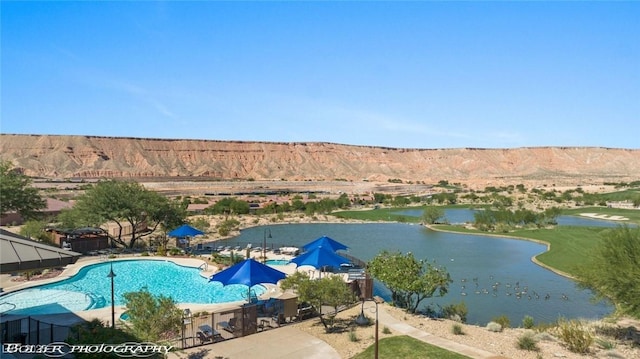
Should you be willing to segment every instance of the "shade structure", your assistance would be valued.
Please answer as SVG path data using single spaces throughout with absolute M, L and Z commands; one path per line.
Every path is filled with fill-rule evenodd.
M 310 251 L 314 249 L 319 247 L 323 247 L 331 250 L 335 252 L 335 251 L 340 250 L 345 250 L 349 248 L 342 243 L 338 242 L 331 238 L 326 236 L 323 236 L 307 244 L 302 247 L 305 251 Z
M 251 287 L 258 284 L 265 283 L 271 283 L 275 284 L 280 280 L 286 278 L 286 274 L 273 268 L 263 264 L 251 258 L 245 260 L 211 276 L 209 281 L 215 281 L 220 282 L 224 285 L 237 284 L 245 285 Z
M 168 233 L 168 236 L 173 237 L 180 238 L 193 237 L 199 235 L 204 235 L 204 232 L 201 231 L 197 229 L 186 224 L 183 225 L 173 230 Z
M 54 267 L 62 267 L 76 262 L 82 254 L 76 252 L 34 241 L 19 235 L 0 229 L 0 273 L 4 274 L 22 271 L 39 270 Z
M 327 266 L 335 267 L 339 267 L 340 265 L 350 263 L 350 260 L 341 256 L 337 254 L 333 251 L 324 247 L 318 247 L 314 249 L 306 252 L 301 255 L 294 258 L 290 261 L 300 266 L 305 265 L 309 265 L 315 267 L 316 269 L 320 269 Z

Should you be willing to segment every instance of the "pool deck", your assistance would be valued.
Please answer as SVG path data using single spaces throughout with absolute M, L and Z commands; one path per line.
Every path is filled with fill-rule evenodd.
M 27 281 L 12 281 L 15 277 L 6 274 L 0 275 L 0 285 L 3 294 L 19 290 L 63 280 L 76 275 L 80 269 L 88 265 L 99 263 L 107 263 L 112 261 L 131 260 L 149 260 L 170 261 L 183 266 L 202 268 L 200 275 L 206 278 L 223 269 L 213 264 L 209 260 L 210 255 L 201 255 L 193 257 L 173 257 L 145 256 L 130 254 L 125 254 L 110 259 L 105 256 L 83 256 L 74 264 L 66 266 L 61 274 L 52 278 Z M 65 323 L 61 325 L 68 325 L 82 321 L 89 321 L 97 318 L 107 324 L 111 324 L 111 307 L 103 308 L 64 314 L 36 315 L 31 317 L 47 322 Z M 181 309 L 189 309 L 193 311 L 203 311 L 214 312 L 223 311 L 229 308 L 234 308 L 244 303 L 243 301 L 217 304 L 181 303 L 176 304 Z M 299 270 L 307 272 L 313 278 L 319 276 L 320 272 L 309 266 L 298 267 L 294 264 L 278 265 L 271 266 L 289 275 Z M 278 286 L 271 284 L 263 284 L 267 289 L 259 298 L 266 299 L 279 296 L 282 292 Z M 267 259 L 278 260 L 290 260 L 293 256 L 267 252 Z M 126 311 L 124 306 L 115 306 L 116 320 Z M 16 317 L 24 317 L 24 315 L 14 316 L 7 314 L 2 316 L 2 320 L 10 320 Z
M 293 326 L 284 326 L 248 336 L 173 352 L 167 356 L 172 359 L 193 358 L 206 358 L 219 356 L 237 359 L 249 358 L 254 359 L 259 352 L 260 358 L 271 359 L 281 358 L 296 359 L 309 358 L 336 359 L 340 358 L 338 352 L 324 341 Z M 0 284 L 4 292 L 8 292 L 53 282 L 68 278 L 78 273 L 81 268 L 86 265 L 117 260 L 143 259 L 148 260 L 168 260 L 184 266 L 198 267 L 206 263 L 200 275 L 208 277 L 221 269 L 209 263 L 207 256 L 192 257 L 188 258 L 182 257 L 130 256 L 111 259 L 92 257 L 83 257 L 76 263 L 66 267 L 62 274 L 54 278 L 24 282 L 15 282 L 10 275 L 0 275 Z M 380 325 L 389 327 L 395 332 L 405 334 L 425 342 L 477 359 L 499 358 L 495 354 L 434 336 L 404 323 L 394 318 L 384 310 L 380 310 Z M 32 317 L 48 322 L 52 322 L 61 325 L 69 325 L 98 318 L 105 323 L 111 323 L 111 307 L 104 308 L 65 314 L 39 315 Z M 217 311 L 236 307 L 243 302 L 233 302 L 221 304 L 205 304 L 179 303 L 178 307 L 195 311 Z M 260 297 L 265 298 L 278 295 L 282 292 L 276 285 L 265 285 L 268 290 Z M 295 265 L 278 265 L 274 267 L 289 275 L 299 270 Z M 320 272 L 309 267 L 302 267 L 301 270 L 307 272 L 312 278 L 320 275 Z M 269 254 L 267 259 L 289 259 L 290 256 Z M 124 307 L 120 306 L 116 308 L 116 319 L 124 312 Z

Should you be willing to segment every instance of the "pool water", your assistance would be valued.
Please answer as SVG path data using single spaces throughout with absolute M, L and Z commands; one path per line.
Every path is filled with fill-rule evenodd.
M 270 265 L 287 265 L 291 263 L 290 260 L 282 259 L 271 259 L 265 261 L 265 264 Z
M 65 280 L 18 291 L 0 296 L 0 313 L 26 315 L 55 314 L 97 309 L 111 306 L 111 280 L 107 277 L 112 264 L 115 275 L 114 282 L 114 293 L 115 305 L 125 305 L 123 293 L 139 291 L 145 289 L 154 295 L 170 297 L 177 303 L 212 304 L 246 300 L 248 291 L 245 285 L 232 285 L 224 286 L 218 282 L 209 282 L 208 278 L 201 277 L 199 268 L 182 266 L 169 261 L 159 260 L 125 260 L 91 265 L 84 267 L 74 276 Z M 251 288 L 252 295 L 260 295 L 266 291 L 265 287 L 257 285 Z

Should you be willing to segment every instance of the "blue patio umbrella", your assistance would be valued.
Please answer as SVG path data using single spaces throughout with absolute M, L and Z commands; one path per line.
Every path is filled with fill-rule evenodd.
M 319 247 L 324 247 L 329 249 L 335 252 L 335 251 L 340 250 L 345 250 L 349 248 L 342 243 L 338 242 L 331 238 L 326 236 L 323 236 L 307 244 L 302 247 L 305 251 L 309 251 Z
M 286 274 L 271 267 L 263 264 L 251 258 L 245 260 L 211 276 L 209 281 L 215 281 L 220 282 L 224 285 L 235 284 L 245 285 L 251 287 L 258 284 L 265 283 L 271 283 L 275 284 L 280 280 L 286 278 Z
M 342 264 L 346 264 L 350 263 L 350 260 L 339 255 L 330 249 L 323 247 L 316 247 L 316 248 L 306 252 L 292 259 L 291 261 L 299 266 L 308 265 L 315 267 L 317 270 L 327 266 L 338 267 Z
M 173 230 L 168 233 L 168 236 L 173 237 L 180 238 L 193 237 L 199 235 L 204 235 L 204 232 L 201 231 L 189 225 L 185 224 Z
M 167 234 L 168 236 L 178 238 L 182 244 L 188 243 L 188 237 L 194 237 L 198 235 L 203 235 L 205 233 L 189 225 L 185 224 L 173 230 Z

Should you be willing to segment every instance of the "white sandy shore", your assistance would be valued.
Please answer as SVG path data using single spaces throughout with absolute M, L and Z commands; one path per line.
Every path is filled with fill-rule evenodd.
M 593 213 L 581 213 L 580 216 L 597 219 L 609 220 L 616 221 L 627 221 L 630 219 L 629 218 L 621 216 L 613 215 L 609 215 Z

